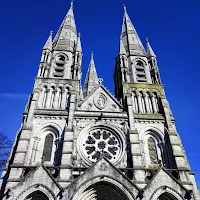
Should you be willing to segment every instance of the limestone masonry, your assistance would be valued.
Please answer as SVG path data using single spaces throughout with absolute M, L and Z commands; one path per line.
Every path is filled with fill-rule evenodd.
M 92 54 L 84 86 L 81 86 L 82 71 L 82 57 L 81 36 L 77 33 L 72 2 L 70 8 L 59 29 L 54 39 L 51 31 L 43 50 L 38 72 L 33 89 L 25 109 L 21 126 L 16 136 L 12 151 L 2 175 L 1 199 L 7 200 L 200 200 L 199 192 L 195 181 L 194 174 L 191 170 L 179 135 L 176 130 L 174 119 L 164 92 L 164 87 L 161 81 L 156 56 L 147 40 L 147 50 L 145 50 L 129 17 L 125 7 L 119 50 L 114 72 L 115 92 L 115 97 L 104 87 L 96 72 L 94 58 Z

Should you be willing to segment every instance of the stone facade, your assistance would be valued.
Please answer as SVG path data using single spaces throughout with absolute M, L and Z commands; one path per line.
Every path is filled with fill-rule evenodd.
M 193 173 L 190 168 L 180 137 L 176 130 L 174 119 L 164 92 L 164 87 L 161 82 L 155 54 L 147 39 L 147 53 L 145 50 L 129 17 L 125 7 L 119 51 L 114 72 L 115 90 L 115 98 L 102 84 L 102 79 L 98 79 L 93 54 L 91 59 L 83 90 L 80 83 L 82 74 L 82 50 L 80 37 L 77 33 L 73 10 L 73 3 L 70 8 L 53 41 L 51 33 L 42 51 L 42 55 L 33 91 L 28 101 L 21 126 L 16 136 L 12 151 L 2 175 L 1 199 L 16 200 L 57 200 L 93 200 L 97 199 L 134 200 L 196 200 L 200 199 Z

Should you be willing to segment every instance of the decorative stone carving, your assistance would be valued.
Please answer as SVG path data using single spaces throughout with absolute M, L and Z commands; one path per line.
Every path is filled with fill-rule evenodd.
M 84 107 L 88 110 L 90 110 L 92 107 L 92 103 L 89 103 Z
M 115 109 L 117 108 L 115 104 L 111 104 L 113 105 L 109 105 L 111 106 L 109 107 L 111 111 L 117 110 Z
M 100 164 L 102 165 L 99 166 L 99 170 L 102 171 L 107 171 L 108 169 L 108 167 L 106 163 L 104 162 Z
M 100 94 L 94 98 L 94 104 L 98 109 L 102 110 L 104 107 L 105 109 L 105 107 L 107 103 L 107 99 L 104 94 L 100 93 L 102 94 Z

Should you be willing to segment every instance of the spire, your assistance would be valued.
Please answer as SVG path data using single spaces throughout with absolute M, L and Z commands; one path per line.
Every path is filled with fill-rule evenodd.
M 52 39 L 53 31 L 50 31 L 50 34 L 43 48 L 43 50 L 49 49 L 48 50 L 52 51 Z
M 156 56 L 153 50 L 152 49 L 150 44 L 148 38 L 146 38 L 147 46 L 147 56 L 150 57 L 156 57 Z
M 127 53 L 127 54 L 132 55 L 146 55 L 145 49 L 144 48 L 136 31 L 129 17 L 125 5 L 124 7 L 124 15 L 122 29 L 121 36 L 125 49 Z
M 87 96 L 92 90 L 98 86 L 98 78 L 95 65 L 93 56 L 93 52 L 91 55 L 91 58 L 88 70 L 85 81 L 84 85 L 84 89 L 83 90 L 84 96 Z
M 82 54 L 82 49 L 80 37 L 82 36 L 80 35 L 82 34 L 78 33 L 77 43 L 76 46 L 76 50 L 77 52 L 81 52 Z
M 73 10 L 73 2 L 71 2 L 71 4 L 70 8 L 67 13 L 56 35 L 53 44 L 53 48 L 56 50 L 73 51 L 74 49 L 74 45 L 77 40 L 77 34 L 75 20 Z
M 122 36 L 120 39 L 120 45 L 119 54 L 122 55 L 126 55 L 126 51 L 124 47 L 123 41 L 122 40 Z

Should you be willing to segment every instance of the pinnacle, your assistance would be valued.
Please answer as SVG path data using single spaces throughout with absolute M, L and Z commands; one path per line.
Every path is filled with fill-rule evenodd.
M 149 42 L 149 40 L 150 39 L 146 38 L 147 48 L 147 56 L 150 57 L 156 57 L 156 56 Z
M 50 31 L 50 34 L 43 48 L 43 50 L 47 49 L 51 51 L 52 51 L 52 39 L 53 31 Z
M 84 92 L 83 90 L 84 96 L 86 96 L 92 91 L 99 85 L 99 80 L 97 74 L 95 65 L 94 60 L 94 56 L 92 51 L 91 56 L 91 58 L 88 70 L 85 81 L 84 86 Z

